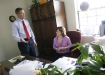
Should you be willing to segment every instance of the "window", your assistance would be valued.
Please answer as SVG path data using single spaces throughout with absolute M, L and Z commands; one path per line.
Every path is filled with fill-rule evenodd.
M 99 25 L 100 25 L 102 20 L 105 20 L 105 3 L 104 5 L 105 1 L 105 0 L 87 0 L 87 1 L 89 4 L 89 9 L 86 11 L 81 11 L 79 7 L 80 5 L 84 0 L 77 0 L 77 8 L 78 12 L 77 10 L 78 16 L 79 21 L 78 19 L 79 22 L 79 26 L 82 33 L 83 31 L 83 34 L 90 35 L 99 35 Z

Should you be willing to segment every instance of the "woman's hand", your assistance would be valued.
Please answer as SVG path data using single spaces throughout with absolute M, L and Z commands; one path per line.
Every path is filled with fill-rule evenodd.
M 56 48 L 57 51 L 60 51 L 60 48 Z
M 63 50 L 64 50 L 68 47 L 60 47 L 55 49 L 58 51 Z
M 60 47 L 59 46 L 60 50 L 64 50 L 68 47 Z

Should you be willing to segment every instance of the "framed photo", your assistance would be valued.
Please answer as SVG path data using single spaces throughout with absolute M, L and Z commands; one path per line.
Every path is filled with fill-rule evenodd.
M 10 21 L 13 22 L 16 20 L 15 16 L 11 15 L 9 18 Z

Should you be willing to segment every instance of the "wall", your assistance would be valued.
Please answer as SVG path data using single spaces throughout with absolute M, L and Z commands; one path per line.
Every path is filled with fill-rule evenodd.
M 31 0 L 0 0 L 0 62 L 6 59 L 9 59 L 15 56 L 20 54 L 20 52 L 17 46 L 17 45 L 16 41 L 13 40 L 12 35 L 12 29 L 11 25 L 12 27 L 11 23 L 12 24 L 9 20 L 9 16 L 12 15 L 16 16 L 14 10 L 16 9 L 14 8 L 20 7 L 24 8 L 26 12 L 26 19 L 29 20 L 30 23 L 31 21 L 29 10 L 29 5 L 27 5 L 31 3 Z
M 68 30 L 76 30 L 77 29 L 79 25 L 78 24 L 78 20 L 76 10 L 77 12 L 76 8 L 77 10 L 76 6 L 77 8 L 76 4 L 76 0 L 60 0 L 58 1 L 63 1 L 65 4 L 65 9 L 66 13 L 67 23 Z M 87 43 L 94 41 L 94 37 L 92 36 L 82 36 L 82 41 L 81 42 L 82 44 Z
M 63 1 L 65 4 L 65 9 L 66 13 L 67 23 L 68 30 L 76 30 L 77 28 L 77 23 L 78 25 L 77 19 L 77 15 L 75 5 L 75 0 L 60 0 L 58 1 Z

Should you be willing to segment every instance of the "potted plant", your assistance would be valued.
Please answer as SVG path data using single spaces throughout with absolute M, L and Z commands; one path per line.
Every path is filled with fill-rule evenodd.
M 32 0 L 33 5 L 32 3 L 31 8 L 35 7 L 39 5 L 39 0 Z
M 78 44 L 73 44 L 73 46 L 77 46 L 78 45 L 77 49 L 78 48 L 80 50 L 81 54 L 78 58 L 78 61 L 77 62 L 80 66 L 74 70 L 70 71 L 74 73 L 74 75 L 105 75 L 104 63 L 105 59 L 105 54 L 102 47 L 99 45 L 91 43 L 83 45 L 80 43 L 76 43 Z M 84 59 L 88 59 L 88 64 L 84 66 L 83 67 L 82 62 Z M 91 53 L 89 53 L 89 49 L 92 48 L 93 52 Z
M 61 68 L 57 68 L 59 67 L 53 65 L 49 65 L 47 68 L 41 69 L 41 75 L 64 75 L 66 73 L 62 73 L 58 70 L 60 69 L 61 71 Z
M 58 69 L 60 68 L 57 68 L 57 67 L 53 65 L 49 65 L 47 68 L 41 69 L 41 75 L 71 75 L 71 73 L 74 73 L 72 75 L 105 75 L 105 70 L 104 66 L 105 58 L 105 54 L 102 47 L 99 45 L 90 43 L 88 44 L 83 45 L 80 43 L 75 43 L 77 44 L 73 44 L 73 46 L 79 46 L 77 48 L 80 50 L 81 54 L 78 58 L 77 63 L 77 64 L 80 66 L 71 71 L 68 70 L 67 72 L 63 73 L 61 73 Z M 87 60 L 88 58 L 88 64 L 84 65 L 83 66 L 82 62 L 85 58 Z M 89 53 L 89 49 L 92 48 L 93 52 L 91 53 Z

